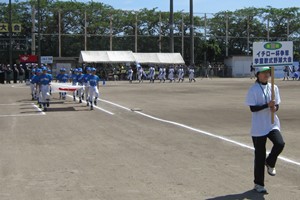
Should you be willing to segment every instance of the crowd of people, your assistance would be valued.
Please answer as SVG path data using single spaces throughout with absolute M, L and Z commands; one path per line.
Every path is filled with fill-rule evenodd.
M 300 81 L 300 65 L 297 70 L 296 67 L 297 66 L 289 66 L 287 65 L 283 67 L 284 77 L 283 76 L 283 81 L 293 79 L 291 80 L 296 80 Z M 250 79 L 255 78 L 255 75 L 256 71 L 255 66 L 254 68 L 252 63 L 250 66 Z
M 284 72 L 284 76 L 283 81 L 288 80 L 291 78 L 293 80 L 300 80 L 300 65 L 296 71 L 296 67 L 295 66 L 289 67 L 291 66 L 285 66 L 283 70 Z
M 22 83 L 27 79 L 29 78 L 30 70 L 30 66 L 25 64 L 15 64 L 12 66 L 11 66 L 8 64 L 0 64 L 0 83 L 3 84 L 7 83 L 8 84 L 15 83 L 19 82 Z
M 165 83 L 166 81 L 173 82 L 183 82 L 186 75 L 188 76 L 189 82 L 196 82 L 195 75 L 195 67 L 193 66 L 188 67 L 181 65 L 171 65 L 167 67 L 163 66 L 157 68 L 153 66 L 150 66 L 146 72 L 143 67 L 139 64 L 137 64 L 136 69 L 136 80 L 140 83 L 144 81 L 149 79 L 150 83 L 154 83 L 156 79 L 157 80 L 161 83 Z M 134 79 L 134 68 L 130 67 L 127 71 L 127 78 L 131 84 Z

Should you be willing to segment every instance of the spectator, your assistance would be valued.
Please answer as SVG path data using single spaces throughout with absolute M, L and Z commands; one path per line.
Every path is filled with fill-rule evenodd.
M 17 66 L 18 65 L 14 64 L 13 71 L 13 79 L 14 83 L 18 83 L 17 82 L 19 76 L 19 72 L 17 68 Z

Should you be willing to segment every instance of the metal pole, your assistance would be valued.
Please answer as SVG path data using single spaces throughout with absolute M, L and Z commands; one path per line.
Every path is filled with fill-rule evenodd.
M 35 25 L 35 7 L 36 6 L 32 5 L 32 37 L 31 50 L 31 54 L 34 55 L 36 54 L 36 49 L 35 34 L 35 28 L 36 30 Z
M 287 41 L 289 41 L 290 29 L 290 19 L 287 19 Z
M 161 11 L 159 14 L 159 52 L 163 51 L 162 50 L 162 38 L 161 34 L 162 30 L 162 20 Z
M 85 11 L 84 15 L 85 13 L 84 18 L 85 16 L 84 21 L 84 47 L 86 52 L 87 50 L 87 14 L 85 9 Z
M 58 14 L 60 15 L 58 15 L 59 19 L 58 25 L 59 29 L 58 35 L 59 47 L 59 57 L 61 57 L 62 52 L 61 47 L 62 49 L 61 41 L 62 43 L 61 36 L 61 11 L 60 9 Z
M 40 0 L 38 0 L 38 66 L 41 66 L 41 21 L 40 6 Z
M 170 17 L 169 21 L 170 37 L 170 52 L 173 53 L 174 51 L 174 35 L 173 31 L 174 32 L 173 28 L 174 22 L 174 17 L 173 4 L 173 0 L 170 0 Z
M 229 17 L 226 13 L 226 36 L 225 40 L 227 41 L 225 41 L 226 47 L 226 56 L 227 58 L 229 53 L 228 52 L 228 45 L 229 41 L 228 43 L 229 39 L 228 37 L 229 37 L 228 31 L 229 27 Z
M 112 34 L 113 36 L 113 32 L 112 28 L 113 30 L 112 25 L 112 15 L 111 13 L 110 20 L 110 50 L 111 52 L 113 48 L 112 44 L 113 45 L 112 41 L 113 43 L 112 39 L 113 40 Z
M 267 19 L 267 41 L 271 40 L 270 39 L 270 35 L 269 26 L 269 16 Z
M 182 46 L 181 44 L 182 48 L 182 57 L 184 57 L 184 15 L 182 12 L 182 22 L 181 27 L 182 25 L 181 29 L 182 28 L 181 32 L 183 33 L 181 33 L 182 37 Z
M 135 51 L 137 54 L 138 50 L 138 26 L 137 15 L 137 11 L 135 14 Z
M 205 39 L 204 37 L 205 46 L 207 42 L 207 16 L 205 12 L 204 19 L 204 24 L 205 22 L 204 27 L 204 35 Z M 207 59 L 207 53 L 205 49 L 204 54 L 204 64 L 206 67 Z
M 194 23 L 193 8 L 193 0 L 190 0 L 190 65 L 193 65 L 194 63 Z
M 8 27 L 9 25 L 8 29 L 9 27 L 9 42 L 10 40 L 9 45 L 9 63 L 11 68 L 13 63 L 12 58 L 12 5 L 11 0 L 9 0 L 9 22 Z
M 249 57 L 250 45 L 250 16 L 248 16 L 247 21 L 247 54 Z

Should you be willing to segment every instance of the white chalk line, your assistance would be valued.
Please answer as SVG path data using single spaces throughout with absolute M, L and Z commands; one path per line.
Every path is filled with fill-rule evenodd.
M 32 106 L 38 110 L 42 115 L 46 115 L 46 113 L 42 111 L 43 110 L 36 105 L 37 104 L 32 103 Z
M 111 115 L 113 115 L 115 114 L 111 112 L 100 107 L 94 105 L 93 108 L 95 108 L 104 112 Z M 71 98 L 73 98 L 73 96 L 68 94 L 67 96 Z M 88 103 L 84 100 L 82 100 L 83 103 Z M 80 99 L 76 97 L 76 100 L 78 100 Z
M 181 127 L 195 132 L 205 135 L 222 140 L 236 145 L 247 149 L 254 150 L 254 147 L 248 145 L 234 140 L 229 139 L 225 137 L 221 136 L 198 129 L 179 123 L 172 121 L 166 120 L 156 117 L 149 115 L 139 111 L 133 111 L 136 113 L 151 119 L 165 123 L 166 123 Z M 300 162 L 295 161 L 291 159 L 287 158 L 283 156 L 280 156 L 277 158 L 288 163 L 294 164 L 295 165 L 300 166 Z M 128 111 L 130 111 L 132 110 L 128 108 L 123 106 L 106 100 L 100 99 L 100 101 L 110 104 Z M 271 152 L 267 151 L 268 154 Z
M 19 86 L 15 85 L 17 86 L 13 85 L 10 87 L 21 89 L 28 88 L 30 87 L 26 85 L 20 86 Z
M 32 105 L 35 109 L 39 111 L 39 113 L 37 114 L 12 114 L 4 115 L 0 115 L 0 117 L 20 117 L 35 116 L 43 115 L 47 114 L 45 113 L 33 103 L 24 103 L 27 105 Z M 0 106 L 16 106 L 21 105 L 23 104 L 18 104 L 14 103 L 12 104 L 0 104 Z

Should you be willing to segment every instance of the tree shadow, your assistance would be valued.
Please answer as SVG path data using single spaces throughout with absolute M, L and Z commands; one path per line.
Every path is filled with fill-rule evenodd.
M 235 194 L 226 195 L 212 198 L 206 199 L 207 200 L 265 200 L 264 195 L 268 195 L 267 194 L 261 193 L 259 193 L 254 190 L 250 190 L 243 193 Z

